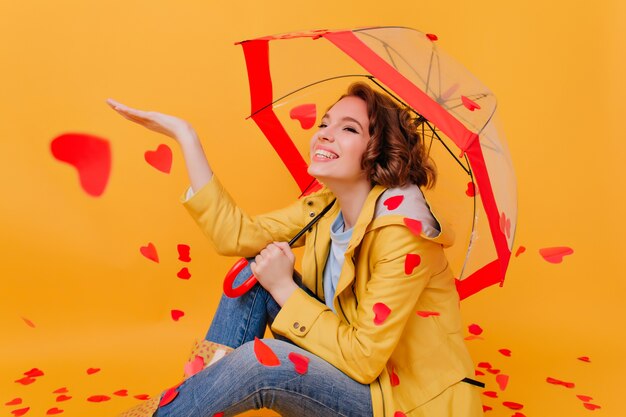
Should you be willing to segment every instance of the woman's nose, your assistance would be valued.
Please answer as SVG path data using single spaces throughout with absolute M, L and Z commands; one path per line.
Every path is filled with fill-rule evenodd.
M 327 141 L 332 142 L 334 141 L 334 137 L 332 133 L 329 129 L 325 129 L 321 131 L 320 131 L 318 135 L 318 139 L 322 141 Z

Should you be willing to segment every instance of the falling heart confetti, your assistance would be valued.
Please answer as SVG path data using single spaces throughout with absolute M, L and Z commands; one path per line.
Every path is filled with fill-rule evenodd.
M 492 365 L 488 362 L 479 362 L 477 366 L 480 368 L 489 369 L 493 368 L 492 367 Z
M 68 133 L 59 136 L 52 140 L 51 145 L 51 151 L 53 156 L 59 161 L 70 164 L 76 168 L 78 172 L 80 185 L 87 194 L 94 197 L 102 195 L 107 185 L 109 178 L 112 164 L 111 159 L 111 152 L 109 142 L 105 139 L 91 135 L 79 133 Z
M 123 389 L 116 391 L 113 393 L 114 395 L 123 397 L 128 396 L 128 390 L 126 389 Z
M 102 369 L 98 368 L 88 368 L 86 371 L 87 374 L 90 375 L 94 374 L 100 371 Z
M 468 197 L 474 197 L 476 194 L 475 184 L 473 182 L 469 182 L 468 181 L 467 186 L 465 193 Z
M 437 35 L 429 33 L 425 35 L 430 41 L 434 41 L 433 42 L 438 40 L 438 39 Z
M 156 248 L 153 243 L 149 242 L 147 246 L 144 246 L 140 247 L 140 253 L 145 257 L 157 263 L 159 263 L 159 259 L 158 254 Z
M 26 408 L 17 409 L 10 412 L 15 416 L 18 417 L 25 415 L 30 409 L 30 407 L 24 407 Z
M 159 403 L 159 407 L 162 407 L 166 405 L 171 403 L 178 395 L 179 393 L 177 389 L 180 385 L 180 384 L 176 386 L 168 389 L 164 394 L 161 399 Z
M 489 406 L 485 405 L 483 405 L 483 412 L 485 412 L 493 410 L 493 408 Z
M 511 350 L 507 349 L 500 349 L 497 351 L 503 355 L 503 356 L 510 357 L 511 355 Z
M 389 371 L 390 379 L 390 383 L 392 387 L 398 386 L 400 383 L 399 377 L 398 376 L 395 372 L 395 368 L 392 366 L 387 370 Z
M 22 403 L 22 399 L 18 397 L 4 404 L 7 406 L 9 406 L 18 405 Z
M 67 393 L 68 391 L 67 387 L 62 387 L 57 389 L 52 393 Z
M 539 250 L 540 255 L 544 258 L 547 262 L 557 264 L 562 262 L 564 256 L 570 255 L 574 253 L 573 249 L 568 247 L 549 247 L 547 248 L 543 248 Z
M 407 254 L 405 258 L 405 275 L 409 275 L 413 272 L 415 268 L 419 266 L 421 262 L 421 258 L 420 255 L 416 254 Z
M 316 108 L 316 104 L 310 103 L 312 104 L 305 104 L 297 106 L 291 109 L 289 114 L 291 119 L 299 121 L 302 128 L 307 130 L 313 127 L 317 118 Z
M 591 362 L 590 358 L 586 356 L 584 356 L 576 358 L 581 361 L 589 363 Z
M 498 396 L 498 394 L 494 391 L 484 391 L 483 394 L 488 397 L 493 398 L 497 398 Z
M 589 403 L 583 403 L 583 406 L 587 409 L 593 411 L 593 410 L 601 408 L 600 406 L 595 404 Z
M 215 413 L 212 417 L 223 417 L 225 413 L 223 412 L 217 412 L 219 413 Z
M 496 376 L 496 381 L 501 391 L 504 391 L 506 388 L 508 384 L 509 380 L 509 376 L 504 374 L 500 374 Z
M 142 400 L 146 400 L 150 399 L 150 395 L 146 394 L 138 394 L 133 396 L 135 399 Z
M 416 314 L 420 316 L 425 318 L 433 316 L 440 316 L 440 314 L 439 312 L 431 311 L 420 311 L 422 310 L 416 312 Z
M 144 155 L 146 162 L 158 170 L 164 173 L 169 173 L 171 169 L 172 161 L 172 152 L 168 145 L 160 144 L 155 151 L 146 151 Z
M 475 376 L 484 376 L 485 374 L 485 373 L 479 370 L 475 370 Z
M 513 410 L 519 410 L 523 409 L 524 406 L 522 404 L 514 402 L 506 401 L 502 403 L 504 406 Z
M 177 277 L 181 279 L 188 280 L 191 276 L 191 275 L 187 267 L 183 267 L 177 274 Z
M 276 355 L 269 346 L 262 342 L 262 340 L 255 336 L 254 343 L 254 352 L 259 363 L 265 366 L 280 366 L 280 361 Z
M 178 310 L 175 309 L 171 310 L 171 317 L 174 321 L 178 321 L 179 319 L 185 315 L 185 314 L 182 310 Z
M 408 218 L 405 217 L 403 220 L 405 224 L 414 235 L 418 236 L 421 234 L 422 230 L 422 223 L 419 221 L 414 219 Z
M 178 259 L 183 262 L 189 262 L 191 261 L 190 254 L 190 248 L 188 245 L 184 244 L 178 244 L 177 246 L 177 250 L 179 255 Z
M 526 417 L 525 414 L 524 414 L 520 412 L 518 412 L 514 413 L 511 417 Z
M 476 324 L 472 324 L 468 326 L 468 328 L 469 332 L 474 335 L 480 335 L 483 333 L 483 329 L 478 325 Z
M 585 402 L 589 402 L 594 399 L 593 398 L 589 396 L 583 395 L 577 395 L 575 396 L 581 400 L 581 401 Z
M 65 411 L 56 407 L 54 407 L 47 410 L 46 415 L 53 415 L 60 414 L 64 412 Z
M 524 246 L 520 246 L 517 250 L 515 254 L 515 257 L 517 257 L 522 254 L 526 251 L 526 248 Z
M 480 105 L 465 96 L 462 95 L 461 98 L 462 103 L 468 110 L 473 111 L 477 109 L 481 109 Z
M 111 399 L 109 396 L 105 395 L 94 395 L 87 398 L 87 401 L 92 402 L 96 402 L 96 403 L 108 401 Z
M 551 383 L 549 384 L 560 385 L 564 386 L 567 388 L 573 388 L 575 387 L 575 383 L 562 381 L 554 378 L 548 377 L 547 376 L 546 382 Z
M 384 322 L 388 317 L 391 312 L 391 310 L 386 304 L 382 303 L 378 303 L 374 304 L 373 309 L 375 316 L 373 320 L 375 325 L 380 325 L 384 323 Z
M 32 327 L 30 328 L 34 328 L 37 326 L 32 321 L 27 318 L 23 317 L 21 317 L 21 318 L 27 326 Z
M 24 372 L 24 376 L 25 375 L 28 377 L 34 378 L 39 377 L 44 375 L 44 372 L 37 368 L 32 368 L 32 369 L 26 372 Z
M 303 375 L 308 372 L 308 367 L 310 360 L 307 356 L 302 355 L 295 352 L 290 352 L 288 356 L 289 360 L 294 364 L 294 368 L 297 374 Z
M 56 402 L 61 402 L 66 401 L 72 399 L 72 396 L 64 395 L 66 394 L 62 394 L 56 397 Z
M 199 372 L 204 369 L 205 361 L 204 363 L 204 358 L 201 356 L 196 356 L 194 359 L 186 363 L 184 367 L 184 372 L 186 377 L 190 377 L 198 373 Z
M 387 209 L 391 211 L 394 210 L 399 207 L 403 200 L 404 200 L 404 196 L 402 195 L 396 195 L 398 196 L 393 196 L 386 199 L 383 203 L 387 208 Z

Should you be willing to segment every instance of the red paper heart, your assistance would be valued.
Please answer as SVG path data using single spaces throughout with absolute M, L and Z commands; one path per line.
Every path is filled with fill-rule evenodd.
M 25 375 L 32 378 L 39 377 L 44 375 L 43 371 L 37 368 L 32 368 L 32 369 L 26 372 L 24 372 L 24 376 Z
M 18 409 L 11 411 L 12 414 L 17 417 L 25 415 L 30 409 L 30 407 L 26 407 L 24 408 Z
M 171 310 L 171 316 L 174 321 L 178 321 L 179 319 L 185 315 L 185 314 L 182 310 L 178 310 L 175 309 Z
M 147 246 L 142 246 L 140 249 L 141 254 L 145 257 L 157 263 L 159 263 L 159 259 L 158 254 L 156 248 L 153 243 L 149 242 Z
M 469 333 L 475 335 L 480 335 L 483 333 L 483 329 L 478 325 L 476 324 L 472 324 L 468 326 Z
M 65 401 L 72 399 L 72 397 L 64 394 L 62 394 L 56 397 L 56 402 L 60 402 Z
M 165 392 L 160 401 L 158 407 L 162 407 L 169 404 L 177 397 L 179 393 L 177 389 L 180 385 L 180 384 L 175 387 L 170 388 Z
M 32 321 L 24 317 L 22 317 L 22 319 L 25 323 L 27 325 L 32 328 L 34 328 L 37 326 Z
M 405 217 L 403 220 L 405 224 L 414 235 L 418 236 L 421 234 L 422 230 L 422 223 L 419 221 L 414 219 L 408 218 Z
M 177 249 L 179 256 L 179 260 L 183 262 L 189 262 L 191 261 L 190 254 L 190 248 L 188 245 L 184 244 L 179 244 L 177 245 Z
M 18 405 L 22 403 L 22 399 L 18 397 L 4 404 L 7 406 L 9 406 Z
M 105 395 L 93 395 L 88 398 L 87 401 L 94 402 L 102 402 L 109 401 L 111 398 L 109 396 Z
M 276 355 L 269 346 L 262 342 L 262 340 L 255 336 L 254 343 L 254 352 L 258 362 L 265 366 L 280 366 L 280 361 Z
M 575 387 L 575 383 L 571 382 L 562 381 L 551 377 L 547 377 L 546 382 L 551 383 L 549 384 L 560 385 L 564 386 L 567 388 L 573 388 Z
M 496 381 L 501 391 L 504 391 L 506 388 L 508 384 L 509 380 L 509 376 L 504 374 L 500 374 L 496 376 Z
M 484 376 L 485 374 L 485 373 L 479 370 L 475 370 L 475 376 Z
M 60 388 L 56 389 L 58 390 L 53 391 L 53 393 L 67 393 L 68 391 L 67 387 L 64 387 Z
M 590 402 L 593 398 L 589 396 L 583 395 L 576 395 L 581 401 L 586 402 Z
M 507 357 L 510 357 L 511 355 L 511 351 L 508 349 L 499 349 L 498 351 L 503 355 Z
M 128 396 L 128 390 L 126 389 L 123 389 L 116 391 L 113 393 L 114 395 L 123 397 Z
M 477 366 L 480 368 L 489 369 L 493 368 L 492 367 L 492 365 L 488 362 L 479 362 Z
M 584 356 L 576 358 L 581 361 L 589 363 L 591 362 L 590 358 L 586 356 Z
M 539 250 L 540 255 L 548 262 L 552 263 L 557 264 L 562 262 L 564 256 L 570 255 L 574 253 L 573 249 L 568 247 L 549 247 L 547 248 L 543 248 Z
M 379 325 L 383 324 L 391 312 L 391 310 L 386 304 L 382 303 L 378 303 L 374 304 L 373 309 L 375 316 L 373 320 L 375 325 Z
M 583 403 L 583 406 L 589 410 L 593 411 L 593 410 L 601 408 L 600 406 L 595 404 L 589 403 Z
M 481 109 L 480 105 L 477 104 L 477 103 L 470 99 L 465 96 L 462 95 L 461 97 L 462 103 L 468 110 L 473 111 L 477 109 Z
M 86 371 L 87 374 L 90 375 L 94 374 L 100 371 L 102 369 L 98 368 L 88 368 Z
M 392 387 L 397 386 L 400 384 L 400 381 L 398 376 L 395 372 L 395 368 L 392 366 L 389 368 L 388 369 L 390 377 L 390 383 Z
M 316 111 L 316 105 L 312 103 L 310 104 L 303 104 L 295 107 L 291 109 L 289 114 L 291 119 L 299 121 L 302 128 L 307 130 L 313 127 L 317 118 Z
M 219 413 L 215 413 L 212 417 L 223 417 L 225 413 L 223 412 L 217 412 Z
M 504 406 L 513 410 L 518 410 L 523 409 L 524 406 L 522 404 L 514 402 L 506 401 L 502 403 Z
M 387 209 L 391 211 L 394 210 L 399 207 L 399 205 L 403 202 L 404 196 L 402 195 L 398 195 L 387 198 L 383 203 L 387 208 Z
M 56 407 L 54 407 L 47 410 L 46 414 L 49 415 L 53 415 L 60 414 L 64 412 L 65 411 Z
M 510 417 L 526 417 L 525 414 L 524 414 L 520 412 L 516 412 Z
M 303 355 L 299 354 L 295 352 L 291 352 L 288 356 L 289 360 L 294 364 L 294 368 L 297 374 L 303 375 L 308 372 L 308 367 L 310 360 L 309 358 Z
M 483 405 L 482 408 L 483 408 L 483 412 L 485 412 L 493 410 L 493 408 L 489 406 L 485 405 Z
M 204 369 L 205 362 L 204 361 L 203 357 L 197 355 L 194 359 L 186 363 L 184 367 L 184 372 L 186 377 L 188 378 L 196 374 Z
M 177 274 L 177 276 L 178 278 L 188 280 L 191 276 L 191 275 L 187 267 L 183 267 Z
M 146 394 L 138 394 L 133 396 L 136 399 L 142 400 L 146 400 L 150 399 L 150 395 Z
M 467 196 L 472 197 L 474 197 L 476 194 L 475 186 L 473 182 L 468 182 L 467 184 L 467 188 L 465 192 Z
M 78 172 L 80 185 L 88 195 L 96 197 L 102 195 L 107 185 L 109 179 L 111 168 L 111 152 L 109 142 L 105 139 L 91 135 L 78 133 L 68 133 L 57 137 L 51 141 L 51 151 L 53 156 L 58 160 L 69 164 L 75 167 Z
M 494 374 L 498 374 L 500 373 L 500 369 L 490 368 L 486 370 L 489 371 L 487 372 Z
M 28 385 L 35 382 L 36 380 L 35 378 L 29 377 L 27 376 L 20 379 L 16 380 L 15 381 L 15 382 L 23 385 Z
M 425 35 L 430 41 L 434 41 L 433 42 L 438 40 L 438 39 L 437 35 L 429 33 Z
M 400 411 L 396 411 L 394 414 L 394 417 L 407 417 L 404 413 Z
M 515 257 L 517 257 L 526 251 L 526 248 L 524 246 L 520 246 L 517 250 L 515 254 Z
M 440 314 L 439 312 L 429 311 L 417 311 L 417 315 L 418 315 L 425 318 L 432 316 L 440 316 Z
M 146 151 L 144 155 L 146 162 L 158 170 L 164 173 L 169 173 L 171 169 L 172 161 L 172 152 L 168 145 L 160 144 L 155 151 Z
M 488 397 L 493 398 L 497 398 L 498 396 L 498 394 L 494 391 L 484 391 L 483 394 Z
M 407 254 L 405 258 L 405 275 L 409 275 L 413 272 L 416 267 L 420 265 L 421 261 L 421 259 L 420 255 L 416 254 Z

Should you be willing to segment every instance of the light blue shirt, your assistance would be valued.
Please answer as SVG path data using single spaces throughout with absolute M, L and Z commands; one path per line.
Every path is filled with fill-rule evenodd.
M 344 255 L 352 235 L 353 229 L 343 230 L 345 225 L 342 213 L 340 211 L 338 215 L 331 225 L 331 245 L 330 250 L 324 270 L 323 275 L 323 283 L 325 302 L 328 307 L 336 313 L 333 304 L 333 300 L 341 270 L 344 262 Z

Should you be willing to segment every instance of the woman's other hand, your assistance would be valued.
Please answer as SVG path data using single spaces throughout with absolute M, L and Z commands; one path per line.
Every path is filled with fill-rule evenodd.
M 293 276 L 295 256 L 287 242 L 275 242 L 271 243 L 256 256 L 255 262 L 251 263 L 251 269 L 258 281 L 272 296 L 281 307 L 290 296 L 298 287 L 293 280 Z

